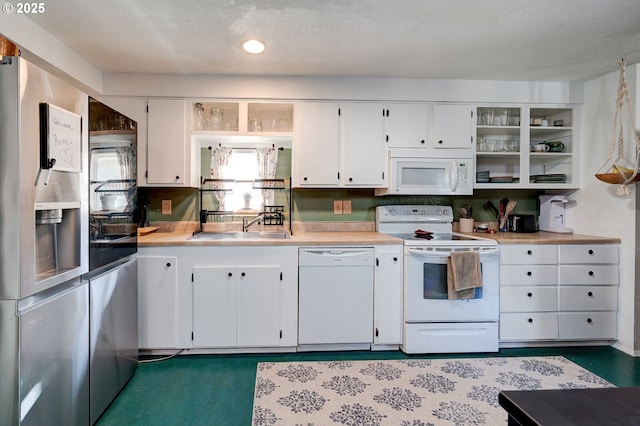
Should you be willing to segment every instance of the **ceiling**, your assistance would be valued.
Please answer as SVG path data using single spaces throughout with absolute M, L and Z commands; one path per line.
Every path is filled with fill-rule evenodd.
M 448 79 L 549 81 L 585 81 L 617 69 L 621 57 L 631 64 L 640 62 L 640 6 L 637 0 L 249 0 L 109 0 L 59 0 L 46 2 L 46 12 L 30 18 L 105 73 L 218 74 L 382 77 Z M 241 48 L 242 41 L 254 37 L 266 42 L 266 51 L 259 55 L 246 54 Z

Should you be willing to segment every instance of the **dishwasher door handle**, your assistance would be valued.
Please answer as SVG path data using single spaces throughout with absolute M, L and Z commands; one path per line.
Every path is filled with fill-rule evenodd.
M 370 253 L 370 250 L 304 250 L 305 253 L 307 253 L 318 256 L 335 257 L 355 256 L 366 255 Z

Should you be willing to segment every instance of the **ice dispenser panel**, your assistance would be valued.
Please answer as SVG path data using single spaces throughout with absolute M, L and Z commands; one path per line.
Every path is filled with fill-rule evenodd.
M 36 281 L 39 282 L 55 278 L 75 269 L 80 268 L 81 262 L 80 203 L 70 202 L 63 203 L 38 203 L 35 207 L 35 245 Z

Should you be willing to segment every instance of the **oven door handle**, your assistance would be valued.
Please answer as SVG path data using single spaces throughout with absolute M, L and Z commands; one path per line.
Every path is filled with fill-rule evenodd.
M 411 248 L 407 248 L 407 253 L 411 255 L 419 256 L 424 257 L 430 257 L 445 258 L 449 257 L 450 252 L 440 252 L 428 251 L 415 248 Z M 498 252 L 500 248 L 496 247 L 495 248 L 491 247 L 493 248 L 486 249 L 479 251 L 480 256 L 494 254 Z

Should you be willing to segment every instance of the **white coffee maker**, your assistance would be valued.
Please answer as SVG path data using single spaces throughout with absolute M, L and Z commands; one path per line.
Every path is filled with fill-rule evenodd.
M 571 199 L 567 196 L 563 195 L 539 195 L 540 207 L 539 230 L 560 233 L 572 233 L 573 229 L 566 226 L 566 208 L 575 205 L 576 201 Z

